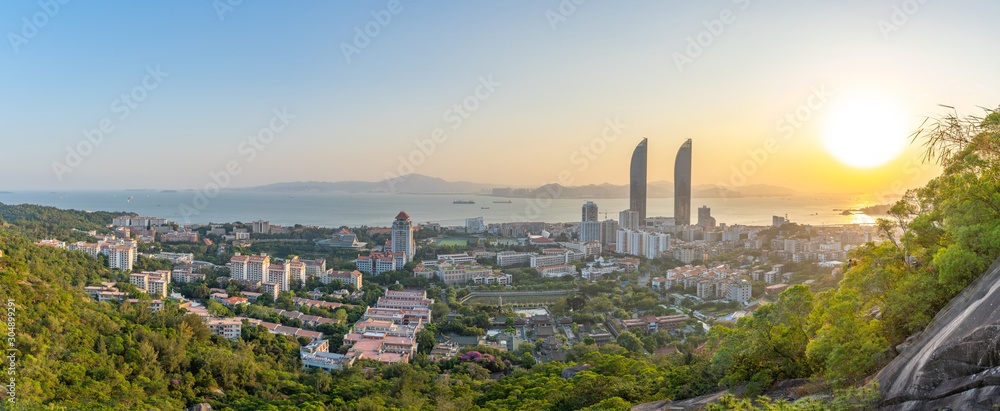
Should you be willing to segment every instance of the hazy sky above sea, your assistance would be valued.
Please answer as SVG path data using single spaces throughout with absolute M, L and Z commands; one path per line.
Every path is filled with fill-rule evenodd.
M 674 153 L 687 137 L 693 139 L 693 184 L 775 184 L 807 192 L 844 193 L 880 192 L 921 185 L 939 171 L 916 160 L 920 147 L 909 147 L 884 165 L 862 169 L 846 165 L 824 149 L 823 136 L 840 104 L 858 95 L 878 95 L 901 115 L 908 133 L 926 117 L 945 112 L 938 104 L 953 105 L 961 115 L 1000 105 L 1000 55 L 993 44 L 1000 38 L 1000 1 L 606 1 L 402 2 L 386 12 L 391 2 L 281 2 L 241 1 L 149 2 L 115 1 L 89 2 L 45 0 L 0 2 L 0 26 L 8 42 L 0 47 L 0 190 L 51 189 L 200 188 L 229 167 L 228 186 L 241 187 L 288 181 L 378 180 L 406 171 L 452 180 L 535 186 L 561 180 L 572 185 L 599 183 L 627 184 L 630 153 L 643 136 L 649 139 L 649 181 L 672 180 Z M 96 146 L 86 143 L 83 131 L 99 128 L 113 129 Z M 455 103 L 477 108 L 462 117 L 453 110 Z M 247 138 L 272 132 L 270 143 L 250 142 Z M 617 133 L 604 130 L 610 122 L 628 126 Z M 799 114 L 797 127 L 782 119 Z M 288 112 L 286 126 L 274 112 Z M 141 101 L 123 102 L 123 93 Z

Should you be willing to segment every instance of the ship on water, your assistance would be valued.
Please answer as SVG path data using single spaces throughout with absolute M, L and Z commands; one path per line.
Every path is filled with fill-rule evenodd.
M 457 200 L 453 200 L 453 204 L 475 204 L 475 202 L 471 200 L 461 200 L 455 199 Z

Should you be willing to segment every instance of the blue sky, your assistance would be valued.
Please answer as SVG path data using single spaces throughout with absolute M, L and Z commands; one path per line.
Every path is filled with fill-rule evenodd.
M 991 45 L 1000 35 L 1000 3 L 987 1 L 918 2 L 888 1 L 628 1 L 608 2 L 536 1 L 436 3 L 402 0 L 395 13 L 385 11 L 391 2 L 265 2 L 246 0 L 219 15 L 212 1 L 158 2 L 5 1 L 0 6 L 0 27 L 7 41 L 0 49 L 0 114 L 6 127 L 0 137 L 0 190 L 96 188 L 196 188 L 235 161 L 239 167 L 230 186 L 249 186 L 296 180 L 378 180 L 405 169 L 446 179 L 529 185 L 546 184 L 568 170 L 574 183 L 626 183 L 628 153 L 642 137 L 650 138 L 650 180 L 671 180 L 673 153 L 686 138 L 694 138 L 694 183 L 732 182 L 732 175 L 776 130 L 775 123 L 804 104 L 817 86 L 831 90 L 831 108 L 839 96 L 876 91 L 896 103 L 912 130 L 923 116 L 941 113 L 937 103 L 950 104 L 967 114 L 1000 104 L 1000 58 Z M 901 179 L 916 151 L 912 147 L 879 168 L 859 170 L 843 165 L 823 150 L 824 110 L 822 106 L 778 149 L 746 175 L 748 182 L 778 184 L 809 191 L 838 192 L 877 191 Z M 107 117 L 115 130 L 66 172 L 66 147 L 79 151 L 84 130 L 95 129 Z M 294 116 L 251 160 L 239 145 L 271 124 L 276 109 Z M 475 98 L 477 109 L 456 128 L 446 119 L 449 108 L 472 97 L 484 77 L 500 84 L 485 98 Z M 114 102 L 144 82 L 154 85 L 124 118 Z M 447 139 L 417 163 L 406 159 L 439 128 L 447 132 Z M 342 51 L 367 24 L 379 32 L 348 61 Z M 675 60 L 699 34 L 711 42 L 681 70 Z M 610 120 L 628 125 L 607 144 L 594 143 Z M 895 6 L 906 20 L 885 34 L 878 21 L 892 23 Z M 916 180 L 905 177 L 906 186 L 919 185 L 937 171 L 925 166 Z M 582 166 L 579 152 L 596 144 L 601 149 Z M 727 10 L 731 15 L 718 35 L 708 31 Z M 22 19 L 44 21 L 28 39 Z M 157 68 L 167 76 L 155 84 L 145 77 Z M 383 27 L 372 14 L 392 17 Z

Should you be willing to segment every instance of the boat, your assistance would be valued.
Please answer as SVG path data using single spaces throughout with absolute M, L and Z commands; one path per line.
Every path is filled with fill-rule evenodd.
M 481 209 L 491 209 L 488 207 L 481 207 Z
M 513 202 L 510 200 L 496 200 L 492 202 L 496 204 L 509 204 Z
M 475 204 L 475 202 L 471 200 L 459 200 L 455 199 L 457 200 L 453 200 L 453 204 Z

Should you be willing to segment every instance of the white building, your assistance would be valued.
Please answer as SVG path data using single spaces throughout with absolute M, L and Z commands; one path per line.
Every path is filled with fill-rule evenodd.
M 207 321 L 206 326 L 210 329 L 213 334 L 221 336 L 228 339 L 237 339 L 241 337 L 242 324 L 240 320 L 232 319 L 212 319 Z
M 750 301 L 752 288 L 750 283 L 745 280 L 741 280 L 728 283 L 726 299 L 733 301 L 737 301 L 743 303 Z
M 644 232 L 623 229 L 619 229 L 617 233 L 616 251 L 623 254 L 638 256 L 644 256 L 645 247 L 644 238 L 645 240 Z
M 643 232 L 643 256 L 650 259 L 657 258 L 661 256 L 670 249 L 670 236 L 662 233 L 653 233 Z
M 268 273 L 267 282 L 276 283 L 279 285 L 280 291 L 287 291 L 291 288 L 289 287 L 291 278 L 290 277 L 289 266 L 286 264 L 271 264 L 268 269 Z
M 544 250 L 543 254 L 530 256 L 530 267 L 539 267 L 559 265 L 565 264 L 569 262 L 569 252 L 565 250 Z
M 497 253 L 497 265 L 502 267 L 512 265 L 530 263 L 533 254 L 525 252 L 505 251 Z
M 406 263 L 404 254 L 392 252 L 373 252 L 368 256 L 358 256 L 355 262 L 357 269 L 365 273 L 377 275 L 387 271 L 402 270 Z
M 639 220 L 639 213 L 631 210 L 624 210 L 619 213 L 619 228 L 627 230 L 637 230 L 641 228 Z
M 261 282 L 266 282 L 268 273 L 271 263 L 270 257 L 265 254 L 248 256 L 243 256 L 238 253 L 231 258 L 229 265 L 232 279 L 240 281 L 248 281 L 252 283 Z
M 465 218 L 465 226 L 466 232 L 471 233 L 477 233 L 486 231 L 486 226 L 484 223 L 483 217 L 477 217 L 473 218 Z
M 576 275 L 577 273 L 575 266 L 568 264 L 561 264 L 561 265 L 538 267 L 537 270 L 541 277 L 560 277 L 567 274 L 571 274 Z
M 109 263 L 109 267 L 113 269 L 118 269 L 124 272 L 131 271 L 136 260 L 136 247 L 127 245 L 115 245 L 108 248 Z
M 329 284 L 335 280 L 339 280 L 345 286 L 349 284 L 354 286 L 357 289 L 361 289 L 363 276 L 362 272 L 358 270 L 348 271 L 339 271 L 330 269 L 324 272 L 319 278 L 323 284 Z
M 604 223 L 596 221 L 584 221 L 580 223 L 579 230 L 579 240 L 582 242 L 598 242 L 602 240 L 601 236 Z

